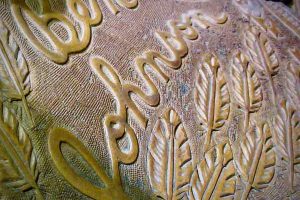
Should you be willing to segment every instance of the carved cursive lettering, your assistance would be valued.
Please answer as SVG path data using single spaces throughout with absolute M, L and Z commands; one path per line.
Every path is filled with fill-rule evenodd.
M 43 2 L 43 13 L 39 14 L 34 12 L 26 3 L 26 1 L 20 0 L 12 0 L 11 5 L 12 13 L 21 30 L 29 41 L 33 44 L 33 46 L 44 54 L 50 59 L 57 63 L 62 64 L 67 61 L 69 54 L 81 51 L 87 47 L 90 41 L 91 35 L 91 27 L 101 23 L 102 19 L 102 12 L 96 0 L 88 0 L 89 7 L 81 0 L 70 0 L 66 1 L 66 6 L 68 11 L 79 25 L 79 30 L 75 28 L 75 24 L 64 14 L 50 10 L 50 6 L 48 0 Z M 61 24 L 68 33 L 68 39 L 65 41 L 61 39 L 58 35 L 53 32 L 50 28 L 52 24 L 58 22 Z M 25 19 L 26 17 L 35 24 L 36 28 L 42 33 L 51 46 L 51 48 L 45 46 L 41 39 L 34 34 L 29 24 Z M 120 0 L 116 0 L 117 3 L 126 8 L 134 8 L 137 4 L 137 0 L 128 1 Z M 115 15 L 118 11 L 117 9 L 111 0 L 105 0 L 104 2 Z
M 147 51 L 134 60 L 136 70 L 147 86 L 146 92 L 136 85 L 128 83 L 124 83 L 111 64 L 104 59 L 99 57 L 91 57 L 90 62 L 91 68 L 99 78 L 109 89 L 115 98 L 117 103 L 117 110 L 115 115 L 108 114 L 105 118 L 104 123 L 104 127 L 107 135 L 111 157 L 113 170 L 113 174 L 115 181 L 120 182 L 119 169 L 119 163 L 130 164 L 136 160 L 138 153 L 138 145 L 135 133 L 127 121 L 128 115 L 127 111 L 130 111 L 134 118 L 143 129 L 147 124 L 147 119 L 133 100 L 131 94 L 134 94 L 149 106 L 156 107 L 159 105 L 160 99 L 159 91 L 145 70 L 146 67 L 150 68 L 162 81 L 167 82 L 169 78 L 162 69 L 162 64 L 172 69 L 178 69 L 182 63 L 182 59 L 188 52 L 188 48 L 186 40 L 194 40 L 198 38 L 198 34 L 195 27 L 208 28 L 212 24 L 222 24 L 226 22 L 227 18 L 223 13 L 219 18 L 214 19 L 205 15 L 198 11 L 192 11 L 182 15 L 181 20 L 172 20 L 167 23 L 170 32 L 156 31 L 155 36 L 159 41 L 168 51 L 168 57 L 156 51 Z M 129 137 L 131 149 L 124 152 L 118 146 L 117 140 L 126 135 Z

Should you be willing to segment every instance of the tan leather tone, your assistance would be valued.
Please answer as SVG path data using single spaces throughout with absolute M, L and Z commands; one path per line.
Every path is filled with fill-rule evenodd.
M 99 199 L 118 200 L 135 199 L 139 200 L 160 199 L 168 200 L 263 199 L 300 199 L 300 27 L 299 4 L 296 0 L 291 9 L 280 3 L 261 0 L 33 0 L 2 0 L 0 6 L 0 199 Z

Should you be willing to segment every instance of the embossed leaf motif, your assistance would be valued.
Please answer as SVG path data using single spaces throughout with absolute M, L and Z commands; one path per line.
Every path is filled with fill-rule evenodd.
M 32 145 L 29 137 L 26 131 L 22 126 L 17 119 L 1 101 L 0 131 L 0 174 L 5 176 L 0 177 L 1 182 L 9 187 L 23 191 L 34 189 L 36 194 L 36 197 L 40 199 L 42 196 L 39 190 L 37 183 L 38 176 L 37 163 L 36 157 L 33 151 Z
M 257 112 L 262 104 L 262 92 L 261 85 L 258 79 L 254 68 L 252 64 L 250 64 L 248 59 L 243 53 L 239 52 L 233 57 L 231 72 L 232 74 L 233 90 L 235 98 L 240 108 L 244 113 L 245 117 L 244 122 L 244 127 L 247 131 L 249 124 L 249 117 L 250 113 Z
M 273 147 L 273 143 L 271 133 L 268 124 L 263 124 L 256 127 L 256 131 L 250 131 L 246 134 L 246 138 L 242 141 L 240 147 L 241 149 L 238 156 L 237 161 L 236 159 L 237 168 L 242 178 L 246 185 L 246 187 L 243 192 L 242 199 L 247 199 L 248 195 L 252 188 L 258 189 L 262 189 L 266 188 L 273 178 L 275 172 L 276 156 Z
M 206 131 L 205 150 L 207 150 L 211 144 L 211 136 L 214 131 L 219 131 L 223 127 L 225 123 L 228 118 L 230 109 L 230 101 L 229 94 L 226 81 L 224 76 L 219 69 L 220 66 L 218 60 L 214 55 L 208 55 L 204 58 L 204 62 L 198 71 L 198 76 L 196 80 L 195 87 L 196 87 L 194 95 L 195 106 L 201 123 L 201 127 Z
M 271 43 L 266 36 L 261 33 L 253 27 L 250 27 L 245 33 L 245 44 L 247 48 L 248 52 L 249 55 L 252 62 L 261 73 L 266 76 L 272 76 L 276 75 L 278 71 L 279 63 L 278 58 L 272 46 L 271 47 Z
M 187 193 L 189 180 L 192 169 L 192 161 L 190 148 L 187 136 L 183 126 L 180 121 L 179 117 L 175 111 L 171 109 L 166 112 L 162 118 L 157 121 L 151 138 L 148 157 L 148 168 L 151 185 L 158 197 L 169 200 L 170 199 L 182 199 L 187 197 Z
M 295 167 L 300 164 L 300 152 L 299 148 L 300 142 L 300 119 L 295 110 L 290 104 L 290 103 L 286 101 L 282 101 L 279 107 L 279 112 L 274 122 L 275 140 L 278 148 L 284 160 L 288 162 L 289 180 L 292 187 L 294 184 L 294 179 Z
M 10 101 L 21 101 L 24 109 L 30 122 L 33 122 L 29 108 L 26 100 L 26 96 L 30 93 L 31 89 L 31 84 L 29 74 L 29 70 L 26 62 L 23 55 L 13 37 L 8 30 L 4 24 L 0 21 L 0 56 L 1 60 L 0 61 L 0 95 L 6 99 Z
M 233 199 L 235 191 L 235 169 L 234 169 L 232 153 L 230 147 L 227 143 L 222 143 L 213 148 L 206 153 L 205 154 L 205 158 L 198 164 L 191 177 L 190 183 L 189 196 L 191 200 L 198 199 L 208 200 L 209 199 Z

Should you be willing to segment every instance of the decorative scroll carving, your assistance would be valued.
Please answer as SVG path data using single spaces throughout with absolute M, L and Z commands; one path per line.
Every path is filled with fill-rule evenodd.
M 0 101 L 0 112 L 1 110 L 0 120 L 0 182 L 8 187 L 23 191 L 34 189 L 37 199 L 44 199 L 37 184 L 38 174 L 37 163 L 37 159 L 35 154 L 33 150 L 31 142 L 27 132 L 18 120 L 14 115 L 2 101 Z
M 268 80 L 269 83 L 271 88 L 271 92 L 273 93 L 273 105 L 277 105 L 276 101 L 275 88 L 273 77 L 278 73 L 279 67 L 279 61 L 275 51 L 272 46 L 269 40 L 261 33 L 256 29 L 252 27 L 250 27 L 246 32 L 244 36 L 245 45 L 249 56 L 252 62 L 256 68 L 260 73 L 264 79 Z
M 227 18 L 223 13 L 220 18 L 214 19 L 205 15 L 198 11 L 189 11 L 188 13 L 181 16 L 181 20 L 171 20 L 167 22 L 170 32 L 157 31 L 155 35 L 160 42 L 169 51 L 169 57 L 167 57 L 161 53 L 151 50 L 143 53 L 143 55 L 135 58 L 135 68 L 145 83 L 147 88 L 147 92 L 145 92 L 139 87 L 130 83 L 125 84 L 114 69 L 113 66 L 102 58 L 98 57 L 92 57 L 90 60 L 90 64 L 94 72 L 99 78 L 110 90 L 117 102 L 117 113 L 113 115 L 106 115 L 104 122 L 104 126 L 108 140 L 113 169 L 113 176 L 115 181 L 121 183 L 119 172 L 119 163 L 129 164 L 135 161 L 138 153 L 138 148 L 137 139 L 134 131 L 127 122 L 128 116 L 127 110 L 131 112 L 134 118 L 142 128 L 145 128 L 147 123 L 147 119 L 144 114 L 140 111 L 136 104 L 132 99 L 131 94 L 133 93 L 145 103 L 150 106 L 157 107 L 160 101 L 160 95 L 155 85 L 152 81 L 150 77 L 146 72 L 145 68 L 148 67 L 162 80 L 167 83 L 168 77 L 161 68 L 162 64 L 171 68 L 172 69 L 178 69 L 181 65 L 182 59 L 188 52 L 187 44 L 185 40 L 194 40 L 199 36 L 194 26 L 205 28 L 208 28 L 210 24 L 222 24 L 226 22 Z M 117 142 L 118 139 L 124 137 L 126 134 L 129 138 L 131 149 L 125 152 L 120 149 Z
M 238 104 L 240 109 L 244 112 L 244 133 L 249 129 L 249 123 L 250 113 L 257 112 L 260 108 L 262 104 L 262 89 L 254 68 L 252 64 L 250 63 L 248 58 L 243 53 L 239 52 L 234 55 L 231 70 L 234 96 Z
M 122 189 L 121 185 L 115 182 L 108 177 L 103 169 L 99 166 L 97 162 L 93 156 L 79 140 L 72 134 L 66 130 L 62 128 L 54 128 L 50 133 L 48 142 L 50 154 L 56 166 L 59 171 L 71 185 L 84 194 L 94 199 L 106 199 L 110 200 L 121 199 L 128 199 Z M 67 144 L 76 150 L 85 160 L 95 172 L 101 181 L 105 185 L 104 188 L 101 188 L 88 181 L 83 177 L 77 173 L 75 171 L 72 167 L 66 160 L 63 155 L 61 151 L 61 146 L 63 143 Z
M 251 22 L 256 25 L 265 32 L 270 33 L 271 36 L 277 39 L 279 39 L 281 33 L 274 20 L 266 16 L 264 9 L 259 1 L 255 0 L 234 0 L 234 2 L 240 9 L 243 13 L 245 15 L 249 18 Z
M 48 0 L 40 1 L 38 5 L 40 13 L 37 13 L 28 6 L 26 1 L 20 0 L 12 0 L 11 5 L 11 11 L 21 31 L 35 48 L 44 54 L 50 59 L 57 63 L 63 64 L 67 61 L 69 54 L 79 52 L 87 47 L 91 38 L 91 27 L 101 23 L 102 19 L 102 12 L 98 3 L 96 0 L 88 0 L 90 8 L 81 0 L 70 0 L 66 1 L 66 7 L 76 22 L 78 22 L 80 31 L 76 28 L 71 19 L 68 18 L 67 15 L 52 11 Z M 67 33 L 68 33 L 66 42 L 49 28 L 55 23 L 59 23 L 62 24 Z M 36 36 L 29 24 L 25 19 L 25 16 L 31 20 L 35 25 L 37 29 L 41 32 L 51 46 L 53 48 L 46 47 L 39 37 Z M 134 8 L 137 4 L 137 0 L 126 1 L 124 0 L 115 0 L 120 5 L 129 8 Z M 113 2 L 113 0 L 104 0 L 104 2 L 115 15 L 118 11 Z
M 205 152 L 205 157 L 197 166 L 192 175 L 190 182 L 189 198 L 192 200 L 197 199 L 209 200 L 218 199 L 233 199 L 235 192 L 235 182 L 236 184 L 235 175 L 235 169 L 233 163 L 233 159 L 231 149 L 228 143 L 222 143 L 213 148 L 206 153 Z
M 237 159 L 235 159 L 237 169 L 242 179 L 245 183 L 245 188 L 242 195 L 241 199 L 246 200 L 252 188 L 259 189 L 265 189 L 272 180 L 275 173 L 276 156 L 273 147 L 273 143 L 271 134 L 270 129 L 268 124 L 265 123 L 260 125 L 256 126 L 256 130 L 251 130 L 246 134 L 246 138 L 242 141 L 240 147 L 241 149 L 238 155 Z
M 176 112 L 172 109 L 165 112 L 161 119 L 158 120 L 153 131 L 149 147 L 148 162 L 148 167 L 150 182 L 153 189 L 157 196 L 165 200 L 174 199 L 183 199 L 187 198 L 188 185 L 190 176 L 192 171 L 192 158 L 188 139 L 183 126 L 180 121 L 180 119 Z
M 33 125 L 33 120 L 26 97 L 31 91 L 31 82 L 29 74 L 30 72 L 25 59 L 19 47 L 14 38 L 10 32 L 4 24 L 0 21 L 0 59 L 1 57 L 0 64 L 0 94 L 3 100 L 10 102 L 16 101 L 21 102 L 21 106 L 24 111 L 27 118 L 31 125 Z
M 203 65 L 199 69 L 199 74 L 196 80 L 196 87 L 194 95 L 194 99 L 197 112 L 201 123 L 201 127 L 206 131 L 206 137 L 204 147 L 204 151 L 206 151 L 213 145 L 212 136 L 213 132 L 217 132 L 221 130 L 229 116 L 230 106 L 229 92 L 227 87 L 227 83 L 223 74 L 218 67 L 220 67 L 218 59 L 212 55 L 207 55 L 203 60 Z
M 300 143 L 300 118 L 299 113 L 297 116 L 296 110 L 292 107 L 288 101 L 282 101 L 279 107 L 279 111 L 274 123 L 275 140 L 280 153 L 285 161 L 288 162 L 289 180 L 292 188 L 294 186 L 294 182 L 295 166 L 300 164 L 300 151 L 299 147 Z

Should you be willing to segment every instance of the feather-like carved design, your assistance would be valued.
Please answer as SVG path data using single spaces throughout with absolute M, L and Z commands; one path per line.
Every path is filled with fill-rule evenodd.
M 251 60 L 257 68 L 263 74 L 267 76 L 273 76 L 277 74 L 279 66 L 279 63 L 278 58 L 275 51 L 272 46 L 271 43 L 267 37 L 263 34 L 253 27 L 250 27 L 245 33 L 245 44 L 246 46 Z
M 273 38 L 277 39 L 279 38 L 281 33 L 275 21 L 266 15 L 264 10 L 260 2 L 255 0 L 246 0 L 242 1 L 238 0 L 234 0 L 234 4 L 238 6 L 244 15 L 248 18 L 263 31 L 270 34 Z
M 42 196 L 40 192 L 37 184 L 38 174 L 37 163 L 37 159 L 32 146 L 31 141 L 26 131 L 19 122 L 17 118 L 13 115 L 3 102 L 1 102 L 0 129 L 0 174 L 4 175 L 6 176 L 0 176 L 0 182 L 7 186 L 18 190 L 25 191 L 30 189 L 34 189 L 38 199 L 42 199 Z
M 29 73 L 29 69 L 26 61 L 22 53 L 10 32 L 4 24 L 0 21 L 0 96 L 9 101 L 18 101 L 22 102 L 23 108 L 25 112 L 29 122 L 33 123 L 33 121 L 26 98 L 26 96 L 30 93 L 31 89 L 31 83 Z
M 250 59 L 251 63 L 253 63 L 257 70 L 259 71 L 263 78 L 268 80 L 270 84 L 271 90 L 273 94 L 272 97 L 272 101 L 274 105 L 277 105 L 275 91 L 275 87 L 274 83 L 273 78 L 278 72 L 279 68 L 279 61 L 275 51 L 272 46 L 270 40 L 263 34 L 253 27 L 250 27 L 249 29 L 245 31 L 244 38 L 244 42 Z
M 250 113 L 257 112 L 260 108 L 262 104 L 262 92 L 261 85 L 256 74 L 255 70 L 253 66 L 249 61 L 247 57 L 243 53 L 239 52 L 234 55 L 231 70 L 234 96 L 240 108 L 244 113 L 245 117 L 244 118 L 244 131 L 248 130 L 249 122 L 249 117 Z
M 194 97 L 195 105 L 198 116 L 200 120 L 201 126 L 206 132 L 205 147 L 204 146 L 205 151 L 208 150 L 211 145 L 211 137 L 213 132 L 221 130 L 228 118 L 230 110 L 230 102 L 229 93 L 226 80 L 223 73 L 219 69 L 220 67 L 218 59 L 213 55 L 208 55 L 204 57 L 204 61 L 198 71 L 198 77 L 196 78 L 195 87 Z
M 299 38 L 300 38 L 300 21 L 298 16 L 293 14 L 292 10 L 288 7 L 278 3 L 269 1 L 260 1 L 266 11 L 268 12 L 279 21 L 292 33 Z
M 188 139 L 183 126 L 180 121 L 178 114 L 173 110 L 171 109 L 166 111 L 163 117 L 157 121 L 151 138 L 148 156 L 148 169 L 151 185 L 156 195 L 161 198 L 166 200 L 181 199 L 187 198 L 187 193 L 189 180 L 192 170 L 192 158 Z
M 241 142 L 240 149 L 241 149 L 236 160 L 237 169 L 245 183 L 245 188 L 242 195 L 241 199 L 247 199 L 248 195 L 252 188 L 258 189 L 262 189 L 266 188 L 273 178 L 275 173 L 276 156 L 273 148 L 273 144 L 272 137 L 269 126 L 266 122 L 264 124 L 256 126 L 256 130 L 247 132 L 245 139 Z
M 289 53 L 292 59 L 292 62 L 288 63 L 286 74 L 287 78 L 286 79 L 286 83 L 287 95 L 289 99 L 295 106 L 299 106 L 300 100 L 300 50 L 296 48 L 290 48 L 289 51 Z
M 300 49 L 298 48 L 290 48 L 289 50 L 289 54 L 290 54 L 295 63 L 300 64 Z
M 235 192 L 235 185 L 236 181 L 235 176 L 235 169 L 233 163 L 233 158 L 230 146 L 226 143 L 222 143 L 213 148 L 206 152 L 203 160 L 198 164 L 193 173 L 190 182 L 189 197 L 191 200 L 198 199 L 208 200 L 211 199 L 233 199 Z
M 274 122 L 274 127 L 276 146 L 281 154 L 283 159 L 288 162 L 289 178 L 290 183 L 292 188 L 294 184 L 295 165 L 300 164 L 300 152 L 299 148 L 300 142 L 300 119 L 298 114 L 297 116 L 296 110 L 291 106 L 289 102 L 284 100 L 280 103 L 278 114 Z
M 298 67 L 296 63 L 289 63 L 287 68 L 286 75 L 286 85 L 287 95 L 291 102 L 296 106 L 298 106 L 300 102 L 300 63 Z

